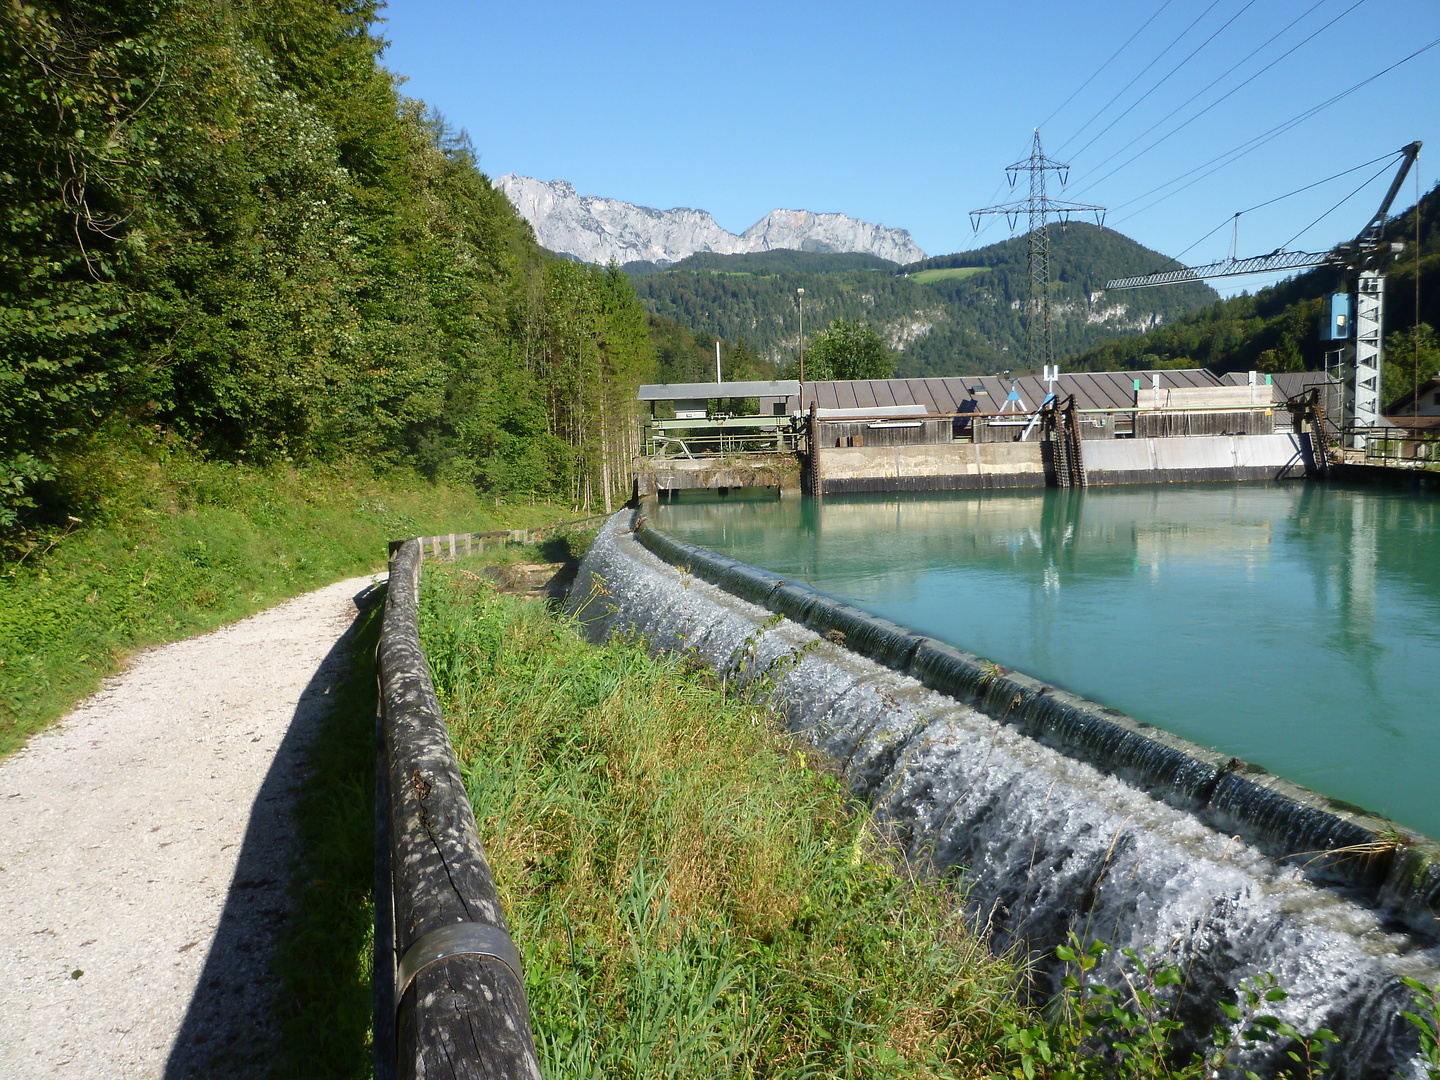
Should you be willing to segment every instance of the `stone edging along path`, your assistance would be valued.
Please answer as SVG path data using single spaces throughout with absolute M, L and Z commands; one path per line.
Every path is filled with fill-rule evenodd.
M 255 1075 L 274 1033 L 268 1020 L 274 987 L 267 969 L 274 932 L 285 917 L 291 860 L 290 815 L 311 735 L 347 665 L 347 633 L 357 614 L 356 598 L 383 575 L 340 581 L 203 636 L 145 651 L 99 692 L 0 766 L 0 1031 L 0 1079 L 59 1077 L 104 1080 Z

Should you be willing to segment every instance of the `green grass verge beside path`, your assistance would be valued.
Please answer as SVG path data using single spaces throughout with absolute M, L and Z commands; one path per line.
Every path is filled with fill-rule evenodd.
M 70 465 L 92 509 L 52 534 L 12 542 L 0 564 L 0 757 L 97 688 L 134 650 L 206 631 L 338 579 L 384 568 L 387 540 L 413 535 L 484 531 L 541 524 L 575 515 L 565 507 L 497 505 L 469 490 L 432 485 L 413 475 L 378 478 L 339 469 L 263 469 L 109 448 L 77 457 Z
M 634 641 L 590 646 L 539 601 L 500 594 L 476 565 L 429 563 L 423 584 L 422 637 L 513 933 L 521 944 L 541 1065 L 549 1077 L 868 1077 L 981 1076 L 1005 1070 L 1005 1019 L 1023 1015 L 1015 1001 L 1016 975 L 969 933 L 956 895 L 940 882 L 915 879 L 886 856 L 866 816 L 756 700 L 726 691 L 712 672 L 683 658 L 653 658 Z
M 540 600 L 497 592 L 496 568 L 479 559 L 427 564 L 422 590 L 421 635 L 513 934 L 522 948 L 536 1040 L 545 1075 L 554 1078 L 837 1078 L 1018 1077 L 1024 1080 L 1196 1080 L 1247 1076 L 1238 1056 L 1267 1043 L 1292 1077 L 1316 1079 L 1330 1032 L 1298 1032 L 1266 1013 L 1285 991 L 1262 973 L 1217 1007 L 1241 1021 L 1189 1039 L 1178 1016 L 1187 978 L 1162 955 L 1125 951 L 1123 992 L 1086 977 L 1109 947 L 1072 937 L 1055 955 L 1065 964 L 1067 990 L 1042 1012 L 1030 1007 L 1026 972 L 991 954 L 970 925 L 954 883 L 921 876 L 876 834 L 868 814 L 810 752 L 787 734 L 759 696 L 736 692 L 690 656 L 652 657 L 637 640 L 591 646 Z M 1411 1023 L 1418 1027 L 1427 1076 L 1440 1080 L 1440 990 L 1415 983 Z M 584 537 L 555 537 L 529 559 L 565 557 Z

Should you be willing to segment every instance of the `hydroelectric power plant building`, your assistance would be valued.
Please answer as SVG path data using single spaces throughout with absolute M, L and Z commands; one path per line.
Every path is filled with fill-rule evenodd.
M 1256 532 L 1306 534 L 1333 486 L 1305 479 L 1373 480 L 1425 491 L 1437 477 L 1424 469 L 1383 468 L 1397 452 L 1423 466 L 1432 444 L 1378 425 L 1360 429 L 1339 417 L 1341 387 L 1325 373 L 1215 375 L 1200 370 L 849 382 L 696 384 L 641 389 L 651 408 L 635 479 L 640 505 L 601 530 L 571 595 L 590 635 L 641 632 L 656 648 L 689 651 L 735 679 L 760 679 L 796 734 L 824 753 L 911 855 L 963 880 L 970 905 L 996 946 L 1031 958 L 1042 992 L 1063 974 L 1053 951 L 1071 933 L 1142 951 L 1152 946 L 1186 971 L 1186 1020 L 1204 1035 L 1244 980 L 1271 973 L 1290 994 L 1273 1011 L 1301 1031 L 1326 1026 L 1340 1034 L 1328 1075 L 1352 1078 L 1424 1077 L 1402 975 L 1433 985 L 1440 979 L 1440 847 L 1420 833 L 1073 693 L 1033 670 L 1022 674 L 968 651 L 965 639 L 941 640 L 814 588 L 796 563 L 789 574 L 681 538 L 668 524 L 689 506 L 679 492 L 761 487 L 831 499 L 771 502 L 789 515 L 725 518 L 730 534 L 774 535 L 775 523 L 815 521 L 814 533 L 856 545 L 927 492 L 973 492 L 1021 518 L 1020 501 L 1046 501 L 1024 543 L 1066 545 L 1126 491 L 1045 494 L 1041 489 L 1232 480 L 1215 491 L 1274 491 L 1296 503 L 1294 515 Z M 1320 542 L 1324 567 L 1311 592 L 1352 589 L 1362 605 L 1383 561 L 1375 550 Z M 1238 1063 L 1266 1077 L 1285 1064 L 1274 1046 Z M 1087 573 L 1072 545 L 1055 569 L 1078 585 Z M 854 502 L 865 512 L 852 530 L 821 515 Z M 1192 661 L 1218 683 L 1234 674 L 1194 648 Z M 1195 539 L 1225 554 L 1240 546 L 1217 530 Z M 1323 627 L 1313 626 L 1315 682 L 1322 682 Z M 1357 510 L 1355 537 L 1371 537 L 1370 504 Z M 1098 974 L 1124 986 L 1113 952 Z M 1126 553 L 1123 578 L 1150 582 Z M 1271 659 L 1257 652 L 1239 662 L 1264 671 Z M 1231 637 L 1252 632 L 1237 607 Z M 725 508 L 751 514 L 744 499 Z
M 636 466 L 636 495 L 642 497 L 693 488 L 774 487 L 817 494 L 971 489 L 1208 480 L 1279 479 L 1305 476 L 1312 433 L 1324 428 L 1332 439 L 1339 428 L 1340 385 L 1326 373 L 1228 374 L 1183 370 L 1058 374 L 1052 379 L 989 376 L 851 381 L 680 384 L 642 386 L 638 397 L 652 409 L 644 441 L 648 453 Z

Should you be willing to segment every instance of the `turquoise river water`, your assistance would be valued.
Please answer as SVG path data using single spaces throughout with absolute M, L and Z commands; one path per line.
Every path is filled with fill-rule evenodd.
M 812 586 L 1003 665 L 1049 682 L 1440 839 L 1440 499 L 1341 485 L 1251 483 L 977 493 L 873 495 L 796 500 L 736 498 L 665 503 L 655 510 L 656 523 L 671 534 Z

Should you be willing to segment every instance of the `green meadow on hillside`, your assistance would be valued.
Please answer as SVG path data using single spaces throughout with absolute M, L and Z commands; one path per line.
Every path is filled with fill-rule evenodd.
M 936 281 L 951 280 L 959 281 L 984 272 L 991 268 L 985 267 L 953 267 L 941 269 L 933 268 L 906 275 L 912 280 L 922 283 L 931 283 Z

